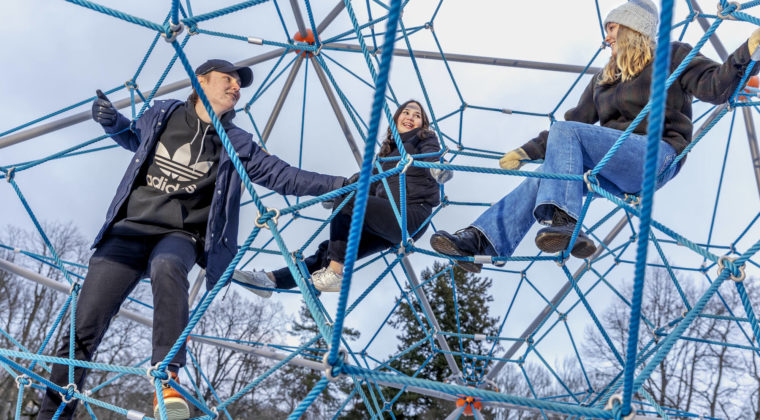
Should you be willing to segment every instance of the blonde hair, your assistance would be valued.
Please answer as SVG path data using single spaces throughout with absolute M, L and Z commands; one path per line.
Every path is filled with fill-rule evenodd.
M 619 25 L 616 40 L 617 54 L 611 57 L 604 69 L 598 84 L 612 84 L 619 81 L 626 82 L 639 74 L 653 59 L 654 41 L 648 36 L 623 25 Z

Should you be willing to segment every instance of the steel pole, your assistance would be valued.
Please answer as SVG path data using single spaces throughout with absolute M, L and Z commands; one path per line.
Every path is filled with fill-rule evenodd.
M 297 74 L 303 61 L 303 55 L 299 55 L 295 61 L 292 68 L 280 93 L 264 129 L 261 134 L 262 142 L 266 143 L 270 135 L 274 125 L 280 113 L 285 101 L 294 82 Z
M 491 57 L 449 53 L 442 54 L 437 51 L 412 50 L 415 58 L 435 60 L 441 60 L 445 59 L 450 62 L 456 62 L 519 68 L 552 71 L 575 73 L 595 73 L 601 70 L 601 68 L 576 65 L 561 64 L 533 61 Z M 361 52 L 360 46 L 356 45 L 341 43 L 330 43 L 324 44 L 324 48 L 350 52 Z M 393 54 L 397 56 L 410 57 L 410 52 L 406 49 L 394 49 Z M 367 47 L 370 54 L 380 53 L 381 48 L 377 48 Z
M 440 326 L 427 298 L 424 289 L 421 288 L 415 272 L 407 256 L 404 256 L 401 261 L 407 274 L 408 279 L 413 288 L 417 291 L 416 295 L 419 296 L 420 301 L 423 311 L 432 324 L 436 341 L 440 347 L 445 351 L 444 356 L 452 373 L 457 379 L 461 379 L 463 375 L 451 354 L 451 350 L 443 335 L 439 334 L 441 330 Z
M 83 122 L 91 119 L 91 111 L 87 110 L 63 118 L 12 134 L 0 138 L 0 149 L 15 144 Z M 278 48 L 278 49 L 235 63 L 235 65 L 249 67 L 281 56 L 287 50 L 284 48 Z M 149 91 L 147 97 L 153 96 L 158 97 L 192 86 L 189 78 L 184 80 L 175 82 L 165 85 L 154 91 Z M 112 102 L 117 109 L 121 109 L 132 105 L 132 100 L 128 98 Z M 135 103 L 143 103 L 139 95 L 135 97 Z
M 328 79 L 322 68 L 314 57 L 310 56 L 312 64 L 335 115 L 351 150 L 360 168 L 363 160 L 360 151 L 350 130 L 350 128 L 339 106 L 339 104 L 332 90 Z
M 320 33 L 326 29 L 340 13 L 345 7 L 345 3 L 341 0 L 339 0 L 334 7 L 317 27 L 318 33 Z M 317 36 L 318 34 L 314 35 Z
M 290 2 L 296 22 L 299 29 L 300 35 L 305 38 L 307 33 L 305 25 L 297 0 L 290 0 Z M 318 34 L 314 34 L 315 36 Z

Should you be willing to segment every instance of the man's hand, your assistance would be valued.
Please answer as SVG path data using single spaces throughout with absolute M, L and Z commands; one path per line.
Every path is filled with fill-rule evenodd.
M 341 204 L 348 194 L 344 194 L 332 199 L 326 200 L 321 203 L 324 208 L 329 209 L 333 209 L 336 204 Z M 355 183 L 359 178 L 359 173 L 357 172 L 348 178 L 344 178 L 342 185 L 342 187 Z
M 349 177 L 348 179 L 347 177 L 343 183 L 343 187 L 354 183 L 358 181 L 360 173 L 358 172 Z
M 93 120 L 105 127 L 113 126 L 117 120 L 117 111 L 115 108 L 102 91 L 98 89 L 96 92 L 98 98 L 93 102 L 92 109 L 92 116 Z
M 522 148 L 518 148 L 506 153 L 499 161 L 499 164 L 502 169 L 513 170 L 517 170 L 522 167 L 526 163 L 522 161 L 530 160 L 529 156 L 526 153 Z

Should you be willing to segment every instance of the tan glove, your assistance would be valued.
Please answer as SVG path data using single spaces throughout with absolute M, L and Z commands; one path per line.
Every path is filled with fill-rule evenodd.
M 522 167 L 526 163 L 522 161 L 530 160 L 529 156 L 526 153 L 522 148 L 518 148 L 506 153 L 499 161 L 499 164 L 502 169 L 512 170 L 516 170 Z
M 748 40 L 748 48 L 751 55 L 754 53 L 760 43 L 760 28 L 757 28 L 751 35 Z

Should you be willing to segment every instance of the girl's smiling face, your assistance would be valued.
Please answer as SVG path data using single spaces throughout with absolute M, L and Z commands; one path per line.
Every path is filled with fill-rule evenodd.
M 404 108 L 399 115 L 396 122 L 398 132 L 401 134 L 411 131 L 422 126 L 423 121 L 421 108 L 416 102 L 409 102 Z

